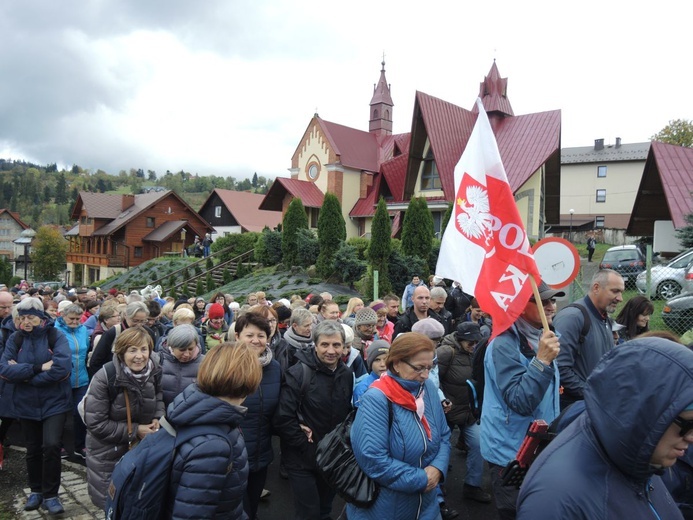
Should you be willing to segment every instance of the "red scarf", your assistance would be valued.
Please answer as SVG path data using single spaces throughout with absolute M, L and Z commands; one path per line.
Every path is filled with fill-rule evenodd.
M 416 401 L 413 395 L 402 387 L 397 381 L 386 373 L 383 373 L 379 379 L 373 382 L 370 386 L 381 390 L 391 402 L 415 413 L 418 417 Z M 422 415 L 420 419 L 429 441 L 432 439 L 430 427 L 425 415 Z

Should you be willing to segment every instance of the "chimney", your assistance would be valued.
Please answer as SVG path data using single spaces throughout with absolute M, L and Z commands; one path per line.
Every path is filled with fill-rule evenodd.
M 124 211 L 134 205 L 135 201 L 135 195 L 133 194 L 123 194 L 122 197 L 122 206 L 121 210 Z
M 604 148 L 604 139 L 602 138 L 600 139 L 595 139 L 595 143 L 594 148 L 595 151 L 603 150 Z
M 621 147 L 621 139 L 620 137 L 616 137 L 615 139 L 616 141 L 615 148 L 617 148 L 617 149 Z

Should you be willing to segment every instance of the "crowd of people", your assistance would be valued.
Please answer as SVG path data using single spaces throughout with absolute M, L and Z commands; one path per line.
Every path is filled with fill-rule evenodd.
M 17 420 L 24 435 L 30 495 L 24 507 L 28 512 L 42 507 L 54 516 L 64 511 L 58 495 L 62 459 L 70 455 L 86 461 L 89 494 L 94 504 L 104 508 L 114 465 L 143 439 L 160 431 L 163 418 L 175 428 L 209 426 L 209 434 L 189 439 L 176 450 L 164 515 L 173 518 L 257 518 L 269 471 L 277 471 L 292 487 L 294 519 L 330 519 L 336 490 L 323 479 L 315 462 L 318 443 L 357 409 L 350 436 L 355 457 L 362 470 L 380 486 L 377 498 L 369 508 L 347 504 L 347 518 L 450 519 L 460 515 L 446 504 L 446 496 L 459 493 L 466 500 L 495 504 L 499 518 L 637 518 L 653 512 L 661 518 L 691 518 L 693 461 L 686 449 L 693 440 L 693 353 L 672 336 L 647 330 L 653 303 L 640 295 L 627 302 L 616 320 L 610 317 L 622 301 L 624 285 L 619 273 L 603 269 L 595 274 L 587 296 L 557 312 L 557 300 L 566 294 L 542 283 L 511 328 L 494 337 L 492 319 L 460 285 L 432 277 L 426 283 L 414 276 L 401 298 L 392 294 L 371 302 L 353 297 L 342 307 L 327 293 L 269 301 L 263 291 L 242 295 L 215 293 L 210 297 L 166 298 L 151 290 L 145 294 L 93 288 L 0 290 L 0 442 L 6 443 L 10 425 Z M 520 490 L 505 480 L 506 468 L 515 458 L 532 421 L 560 422 L 560 432 L 533 464 Z M 466 454 L 466 473 L 461 490 L 445 486 L 454 428 L 460 430 L 455 448 Z M 483 408 L 474 408 L 469 384 L 477 354 L 484 373 Z M 73 447 L 62 444 L 66 421 L 73 422 Z M 280 451 L 273 451 L 272 437 L 279 436 Z M 543 329 L 541 307 L 550 327 Z

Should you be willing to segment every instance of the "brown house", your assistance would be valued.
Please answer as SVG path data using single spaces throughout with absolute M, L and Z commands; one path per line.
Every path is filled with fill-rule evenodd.
M 90 284 L 136 266 L 148 260 L 169 254 L 178 255 L 193 242 L 195 236 L 203 236 L 213 228 L 180 197 L 174 191 L 166 191 L 135 195 L 120 195 L 80 192 L 70 217 L 79 222 L 65 235 L 69 242 L 67 257 L 67 270 L 71 272 L 74 284 Z

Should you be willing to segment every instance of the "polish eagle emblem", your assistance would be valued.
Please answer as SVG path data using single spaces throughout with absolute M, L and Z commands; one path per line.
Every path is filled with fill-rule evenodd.
M 465 198 L 460 197 L 458 192 L 456 204 L 458 208 L 456 218 L 458 229 L 470 239 L 483 239 L 488 246 L 493 235 L 493 217 L 490 213 L 489 197 L 487 191 L 479 185 L 468 185 L 466 188 Z

